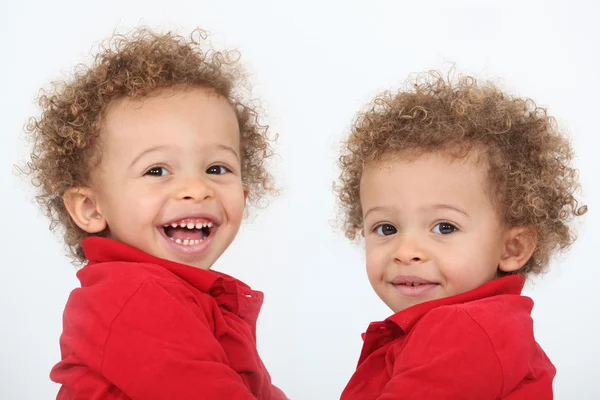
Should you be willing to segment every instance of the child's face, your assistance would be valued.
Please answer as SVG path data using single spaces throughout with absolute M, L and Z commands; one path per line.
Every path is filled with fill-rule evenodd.
M 378 295 L 395 313 L 418 303 L 463 293 L 479 286 L 495 278 L 501 261 L 505 254 L 506 230 L 500 220 L 497 209 L 489 199 L 485 191 L 487 175 L 485 167 L 471 159 L 456 160 L 433 154 L 426 154 L 415 159 L 386 161 L 365 169 L 361 181 L 360 192 L 363 214 L 368 278 Z
M 230 244 L 236 235 L 242 220 L 247 191 L 241 181 L 240 143 L 238 121 L 232 108 L 225 99 L 208 91 L 196 88 L 162 93 L 140 101 L 127 99 L 116 103 L 110 108 L 104 121 L 101 139 L 101 164 L 92 174 L 92 188 L 95 194 L 97 212 L 107 223 L 111 237 L 155 256 L 208 270 Z

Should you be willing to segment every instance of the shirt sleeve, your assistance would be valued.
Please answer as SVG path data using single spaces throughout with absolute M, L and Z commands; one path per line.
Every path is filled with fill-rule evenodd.
M 391 378 L 378 400 L 446 399 L 450 400 L 465 399 L 476 399 L 480 400 L 495 399 L 502 393 L 503 377 L 501 365 L 489 337 L 480 325 L 464 310 L 457 308 L 442 308 L 432 311 L 422 318 L 395 359 Z
M 61 399 L 142 399 L 146 400 L 163 399 L 216 399 L 249 400 L 256 398 L 250 391 L 239 374 L 229 366 L 227 355 L 218 340 L 209 320 L 211 316 L 207 306 L 195 305 L 196 300 L 179 283 L 153 280 L 146 280 L 126 303 L 111 324 L 104 346 L 97 350 L 101 353 L 100 364 L 97 373 L 92 369 L 78 372 L 84 380 L 73 379 L 77 369 L 85 369 L 85 365 L 72 365 L 72 371 L 63 370 L 63 374 L 71 374 L 70 387 L 63 386 Z

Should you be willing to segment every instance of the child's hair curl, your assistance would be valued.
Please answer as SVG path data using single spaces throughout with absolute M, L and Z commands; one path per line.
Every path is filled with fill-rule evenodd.
M 455 157 L 463 157 L 472 150 L 481 153 L 488 169 L 490 198 L 496 203 L 506 226 L 534 226 L 537 236 L 537 246 L 532 256 L 518 273 L 525 274 L 541 272 L 547 265 L 554 251 L 567 249 L 576 238 L 568 223 L 573 217 L 583 215 L 587 210 L 586 206 L 579 206 L 573 194 L 579 188 L 577 171 L 571 166 L 573 155 L 569 140 L 560 132 L 554 119 L 531 99 L 512 97 L 502 92 L 492 83 L 478 83 L 474 77 L 464 76 L 454 81 L 436 71 L 418 75 L 408 83 L 408 89 L 395 93 L 385 92 L 377 96 L 356 118 L 338 161 L 341 172 L 336 188 L 343 226 L 347 237 L 354 240 L 361 231 L 363 223 L 360 199 L 360 183 L 364 167 L 393 157 L 414 156 L 428 152 L 437 152 Z
M 245 85 L 245 74 L 238 62 L 239 54 L 235 51 L 216 51 L 208 44 L 206 31 L 196 29 L 188 38 L 173 33 L 159 34 L 146 27 L 140 27 L 126 34 L 115 34 L 102 43 L 92 65 L 78 67 L 72 77 L 54 83 L 51 90 L 42 92 L 39 98 L 42 115 L 29 121 L 26 131 L 33 142 L 31 158 L 25 169 L 38 189 L 37 201 L 51 221 L 50 228 L 64 227 L 64 240 L 75 260 L 85 262 L 81 241 L 90 234 L 79 228 L 71 218 L 64 205 L 63 196 L 67 188 L 88 185 L 91 169 L 98 164 L 101 156 L 97 150 L 103 118 L 110 105 L 122 98 L 140 98 L 171 88 L 201 87 L 226 98 L 236 113 L 239 124 L 242 161 L 242 181 L 249 189 L 249 200 L 255 204 L 265 196 L 273 192 L 272 179 L 264 164 L 264 160 L 273 154 L 266 126 L 259 124 L 257 110 L 237 91 Z

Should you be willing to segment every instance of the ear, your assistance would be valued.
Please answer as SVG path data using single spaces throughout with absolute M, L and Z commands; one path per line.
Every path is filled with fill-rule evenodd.
M 515 272 L 525 265 L 532 255 L 536 248 L 537 242 L 537 235 L 535 229 L 531 226 L 521 226 L 508 229 L 505 235 L 505 249 L 499 264 L 499 269 L 504 272 Z
M 245 204 L 246 202 L 248 197 L 249 191 L 249 187 L 245 185 L 243 185 L 244 202 Z
M 91 188 L 85 187 L 68 188 L 63 197 L 63 201 L 68 212 L 75 223 L 84 231 L 90 233 L 97 233 L 106 229 L 107 224 L 98 207 L 97 200 L 95 193 Z

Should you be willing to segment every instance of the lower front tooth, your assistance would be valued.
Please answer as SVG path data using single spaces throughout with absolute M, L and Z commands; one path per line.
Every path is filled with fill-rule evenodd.
M 182 243 L 181 239 L 175 239 L 175 242 L 178 244 L 182 244 Z
M 188 245 L 190 241 L 187 239 L 186 239 L 183 241 L 183 245 Z

